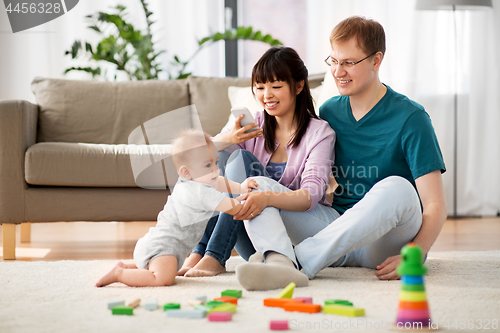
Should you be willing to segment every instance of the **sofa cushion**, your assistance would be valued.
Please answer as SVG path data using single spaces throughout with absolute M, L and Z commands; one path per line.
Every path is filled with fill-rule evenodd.
M 34 185 L 100 187 L 138 187 L 135 180 L 140 177 L 138 181 L 141 188 L 166 188 L 163 174 L 158 177 L 144 177 L 148 171 L 145 166 L 139 170 L 132 170 L 131 159 L 142 161 L 160 161 L 171 153 L 171 145 L 128 145 L 122 144 L 118 145 L 75 143 L 46 142 L 33 145 L 26 151 L 25 168 L 25 177 L 28 184 Z
M 50 79 L 36 77 L 31 86 L 40 109 L 39 117 L 38 142 L 74 142 L 116 144 L 126 144 L 129 135 L 133 129 L 150 119 L 167 112 L 189 105 L 189 98 L 187 80 L 176 80 L 162 81 L 158 80 L 119 82 L 105 82 Z
M 222 78 L 204 77 L 189 76 L 187 80 L 189 85 L 190 102 L 195 105 L 199 115 L 200 121 L 204 131 L 213 136 L 219 133 L 226 123 L 231 110 L 231 106 L 228 95 L 228 86 L 240 86 L 238 87 L 250 86 L 251 80 L 248 78 L 238 78 L 226 77 Z

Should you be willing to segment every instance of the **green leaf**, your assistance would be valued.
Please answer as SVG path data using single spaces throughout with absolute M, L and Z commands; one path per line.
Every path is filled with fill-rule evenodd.
M 100 29 L 96 25 L 93 25 L 88 27 L 89 28 L 96 31 L 96 32 L 101 33 L 102 33 Z
M 244 38 L 247 39 L 249 38 L 252 32 L 253 28 L 251 26 L 247 28 L 244 35 Z
M 216 33 L 212 38 L 214 42 L 217 41 L 224 39 L 224 34 L 220 33 Z
M 269 44 L 274 40 L 272 36 L 268 34 L 264 36 L 262 40 L 264 42 Z
M 211 40 L 211 37 L 206 37 L 204 38 L 198 42 L 199 46 L 200 46 Z
M 183 74 L 179 74 L 179 77 L 178 75 L 177 79 L 185 79 L 193 73 L 181 73 Z
M 257 41 L 261 41 L 262 37 L 262 33 L 261 31 L 257 31 L 257 33 L 256 31 L 253 37 L 253 40 Z
M 238 27 L 236 30 L 236 37 L 239 38 L 244 38 L 246 31 L 246 27 L 241 26 L 243 27 Z

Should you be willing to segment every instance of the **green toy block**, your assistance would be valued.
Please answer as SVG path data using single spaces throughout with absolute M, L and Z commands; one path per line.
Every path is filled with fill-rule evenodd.
M 422 284 L 404 284 L 403 282 L 402 286 L 402 290 L 407 291 L 425 291 L 425 286 Z
M 236 312 L 236 308 L 237 306 L 231 303 L 222 303 L 224 304 L 215 307 L 209 310 L 208 313 L 219 312 L 229 312 L 234 313 Z
M 352 303 L 347 300 L 333 299 L 335 300 L 325 300 L 325 305 L 334 305 L 336 304 L 349 306 L 353 306 L 353 303 Z
M 226 290 L 221 293 L 221 296 L 229 296 L 237 298 L 241 298 L 242 296 L 242 291 L 240 290 Z
M 164 304 L 163 309 L 165 311 L 175 309 L 180 309 L 180 307 L 181 307 L 179 303 L 166 303 L 168 304 Z
M 120 305 L 111 309 L 113 315 L 133 315 L 133 308 L 131 307 L 126 306 L 122 305 Z
M 202 304 L 198 304 L 200 305 L 196 305 L 195 304 L 194 309 L 199 310 L 203 310 L 207 312 L 211 309 L 211 307 L 207 307 L 209 306 Z
M 352 306 L 343 305 L 337 304 L 333 304 L 335 305 L 326 305 L 322 308 L 324 313 L 335 314 L 339 315 L 355 317 L 358 316 L 362 316 L 366 315 L 364 309 L 360 308 L 356 308 Z
M 296 284 L 292 282 L 282 290 L 275 298 L 286 298 L 291 299 L 293 295 L 294 290 L 296 286 Z
M 214 301 L 208 301 L 206 304 L 206 306 L 210 309 L 211 309 L 217 306 L 224 304 L 224 302 L 220 301 L 216 301 L 212 300 Z

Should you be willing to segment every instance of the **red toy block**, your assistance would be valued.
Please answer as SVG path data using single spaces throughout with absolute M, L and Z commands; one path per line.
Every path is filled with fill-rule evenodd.
M 304 304 L 305 303 L 312 304 L 313 302 L 313 301 L 312 297 L 295 297 L 294 299 L 298 300 L 302 300 Z
M 211 321 L 221 322 L 222 321 L 231 321 L 232 319 L 232 313 L 228 312 L 213 312 L 208 315 L 208 320 Z
M 287 330 L 289 329 L 288 320 L 273 320 L 271 321 L 270 322 L 270 329 L 273 330 Z

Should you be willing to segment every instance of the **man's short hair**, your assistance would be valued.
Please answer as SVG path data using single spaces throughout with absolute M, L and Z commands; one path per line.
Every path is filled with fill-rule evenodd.
M 181 166 L 190 162 L 197 156 L 200 156 L 200 149 L 205 152 L 209 148 L 212 143 L 211 137 L 206 133 L 200 130 L 188 129 L 189 130 L 182 131 L 177 138 L 173 141 L 172 146 L 172 158 L 175 166 L 178 171 Z
M 352 16 L 338 23 L 332 31 L 330 37 L 330 41 L 331 45 L 337 44 L 341 44 L 348 41 L 352 38 L 356 38 L 359 49 L 360 48 L 368 55 L 379 51 L 385 54 L 386 46 L 384 29 L 381 24 L 374 20 L 358 16 Z

